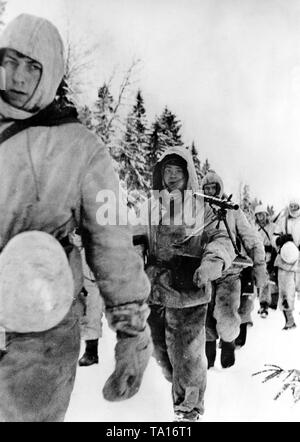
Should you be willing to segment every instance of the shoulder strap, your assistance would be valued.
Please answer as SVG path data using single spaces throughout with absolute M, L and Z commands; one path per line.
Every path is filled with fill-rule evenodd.
M 262 231 L 263 229 L 263 231 L 266 235 L 269 241 L 271 241 L 270 238 L 270 237 L 268 233 L 262 225 L 258 223 L 259 226 Z
M 75 122 L 80 123 L 77 117 L 77 112 L 75 108 L 68 108 L 61 110 L 55 101 L 51 103 L 51 104 L 37 114 L 29 118 L 22 120 L 18 120 L 13 123 L 3 131 L 0 135 L 0 144 L 22 131 L 30 127 L 45 126 L 57 126 L 63 124 L 73 123 Z
M 28 126 L 24 124 L 19 124 L 19 120 L 18 122 L 13 123 L 3 131 L 0 135 L 0 144 L 1 144 L 10 138 L 27 128 Z

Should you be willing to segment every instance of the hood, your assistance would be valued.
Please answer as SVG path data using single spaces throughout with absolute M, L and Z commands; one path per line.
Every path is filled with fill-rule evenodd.
M 300 198 L 294 197 L 292 198 L 290 198 L 289 203 L 287 209 L 288 215 L 293 218 L 298 218 L 300 216 Z M 293 204 L 297 204 L 299 207 L 299 209 L 296 211 L 291 212 L 290 205 Z
M 258 204 L 255 208 L 254 213 L 255 215 L 259 213 L 266 213 L 268 216 L 268 212 L 266 206 L 265 206 L 262 204 Z
M 194 191 L 199 190 L 199 184 L 194 164 L 191 153 L 185 148 L 180 146 L 174 146 L 176 147 L 171 147 L 166 150 L 161 156 L 154 167 L 153 174 L 153 190 L 159 190 L 159 191 L 163 189 L 162 178 L 162 167 L 167 156 L 175 154 L 177 155 L 185 161 L 187 165 L 188 178 L 187 185 L 187 190 L 192 190 Z
M 219 198 L 220 198 L 223 196 L 224 190 L 223 182 L 221 178 L 218 174 L 213 171 L 210 171 L 206 173 L 206 174 L 203 178 L 201 184 L 201 189 L 203 193 L 203 189 L 206 184 L 214 184 L 214 183 L 218 184 L 217 194 L 215 196 Z
M 40 81 L 32 97 L 21 110 L 35 112 L 43 109 L 53 101 L 56 95 L 57 89 L 63 77 L 65 69 L 64 58 L 64 46 L 60 35 L 56 27 L 46 19 L 27 14 L 21 14 L 8 24 L 0 37 L 0 50 L 8 48 L 15 50 L 39 62 L 42 66 L 42 72 Z M 1 103 L 0 112 L 2 111 L 2 105 Z

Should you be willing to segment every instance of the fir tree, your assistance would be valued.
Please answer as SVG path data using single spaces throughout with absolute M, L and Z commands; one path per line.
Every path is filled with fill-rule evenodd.
M 108 85 L 105 83 L 98 89 L 98 98 L 95 104 L 95 110 L 93 114 L 95 119 L 94 129 L 96 134 L 101 140 L 109 149 L 112 156 L 116 156 L 116 152 L 112 148 L 111 142 L 114 134 L 114 129 L 111 123 L 114 115 L 114 99 L 110 92 Z
M 61 109 L 66 109 L 64 108 L 71 107 L 76 108 L 75 104 L 72 101 L 70 97 L 69 91 L 69 87 L 66 76 L 64 76 L 57 90 L 55 99 Z
M 198 151 L 195 145 L 194 141 L 193 140 L 190 150 L 193 160 L 197 176 L 199 184 L 200 185 L 203 175 L 201 169 L 201 163 L 198 155 Z
M 151 169 L 152 169 L 160 157 L 169 147 L 176 146 L 183 146 L 183 144 L 180 132 L 181 124 L 174 114 L 166 107 L 160 117 L 156 118 L 152 126 L 149 139 L 149 164 Z
M 160 118 L 160 126 L 162 130 L 164 136 L 164 140 L 166 145 L 166 148 L 172 146 L 183 146 L 183 144 L 180 132 L 181 128 L 181 123 L 177 120 L 176 115 L 171 112 L 166 106 Z
M 202 177 L 207 174 L 207 172 L 211 169 L 210 162 L 209 164 L 208 159 L 206 159 L 202 167 L 201 171 Z
M 265 364 L 265 368 L 259 371 L 252 374 L 252 376 L 255 376 L 263 374 L 265 376 L 261 383 L 265 383 L 271 380 L 280 379 L 281 383 L 281 387 L 273 399 L 276 400 L 281 397 L 283 393 L 288 391 L 291 392 L 294 403 L 299 402 L 300 398 L 300 371 L 297 369 L 284 369 L 277 365 L 273 364 Z
M 267 206 L 267 210 L 269 215 L 271 219 L 273 218 L 275 214 L 275 210 L 273 205 L 269 206 L 268 204 Z
M 149 138 L 149 145 L 148 154 L 149 164 L 151 168 L 152 169 L 165 149 L 162 138 L 162 132 L 159 120 L 157 119 L 152 125 L 152 129 Z
M 249 222 L 253 223 L 254 217 L 254 210 L 252 206 L 250 194 L 250 190 L 249 185 L 245 184 L 242 189 L 242 192 L 240 196 L 240 207 L 244 212 L 246 215 Z
M 124 138 L 121 144 L 121 153 L 119 158 L 120 164 L 119 174 L 129 193 L 135 191 L 138 192 L 148 192 L 150 187 L 150 171 L 147 162 L 148 139 L 146 113 L 144 105 L 144 101 L 140 89 L 136 96 L 136 102 L 128 116 Z
M 91 109 L 86 105 L 80 108 L 79 107 L 78 115 L 79 119 L 86 127 L 92 131 L 94 131 L 93 118 L 93 113 Z

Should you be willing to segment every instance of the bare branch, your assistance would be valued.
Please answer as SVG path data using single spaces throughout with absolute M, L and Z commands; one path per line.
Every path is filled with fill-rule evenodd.
M 140 62 L 139 58 L 138 60 L 133 60 L 130 66 L 126 72 L 119 89 L 118 97 L 116 101 L 115 107 L 114 107 L 112 116 L 108 123 L 107 130 L 107 132 L 110 128 L 114 120 L 116 119 L 117 113 L 122 103 L 123 98 L 126 91 L 131 84 L 132 84 L 131 79 L 132 73 L 136 67 Z

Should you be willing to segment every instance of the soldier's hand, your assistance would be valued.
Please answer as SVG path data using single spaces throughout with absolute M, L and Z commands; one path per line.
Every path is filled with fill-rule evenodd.
M 220 260 L 213 261 L 207 260 L 203 262 L 202 262 L 199 268 L 195 271 L 193 279 L 194 284 L 198 287 L 201 288 L 205 286 L 209 281 L 213 281 L 221 277 L 222 275 L 223 266 L 223 262 Z
M 254 283 L 257 288 L 263 288 L 266 284 L 268 280 L 268 275 L 265 264 L 258 264 L 253 266 L 253 275 Z
M 106 309 L 106 317 L 110 327 L 117 331 L 117 342 L 115 348 L 115 369 L 104 385 L 103 392 L 104 398 L 109 401 L 120 401 L 128 399 L 137 393 L 140 387 L 146 367 L 152 354 L 153 348 L 150 330 L 146 321 L 150 310 L 146 304 L 140 305 L 136 303 L 132 303 L 110 309 Z

